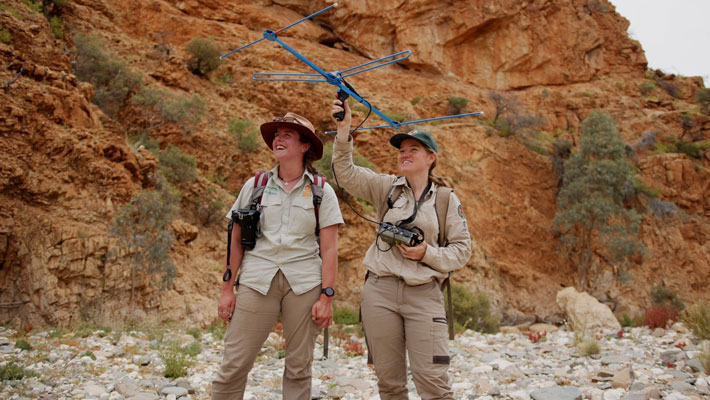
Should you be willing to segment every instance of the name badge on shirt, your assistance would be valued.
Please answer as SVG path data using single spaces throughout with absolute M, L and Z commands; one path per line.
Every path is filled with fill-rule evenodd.
M 308 186 L 305 186 L 303 191 L 302 193 L 302 197 L 305 198 L 311 198 L 313 197 L 312 190 L 310 185 L 306 185 Z
M 267 195 L 276 195 L 278 192 L 278 190 L 276 186 L 267 186 L 264 191 L 264 194 Z

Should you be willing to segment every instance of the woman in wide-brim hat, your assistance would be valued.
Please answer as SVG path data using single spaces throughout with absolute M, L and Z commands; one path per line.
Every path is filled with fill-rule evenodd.
M 251 208 L 259 209 L 258 234 L 253 249 L 246 251 L 241 242 L 242 232 L 239 225 L 235 223 L 231 241 L 230 261 L 231 277 L 223 282 L 218 308 L 218 316 L 229 323 L 225 337 L 224 356 L 219 373 L 212 386 L 213 399 L 242 399 L 245 391 L 248 374 L 260 349 L 280 315 L 282 320 L 285 343 L 285 368 L 282 382 L 284 399 L 300 399 L 307 400 L 311 398 L 311 367 L 315 343 L 318 331 L 332 324 L 332 309 L 337 263 L 337 228 L 343 221 L 334 191 L 329 185 L 315 186 L 316 174 L 311 164 L 322 157 L 323 145 L 311 123 L 304 117 L 288 112 L 285 116 L 263 124 L 260 128 L 262 136 L 277 161 L 277 165 L 265 175 L 257 174 L 259 181 L 252 177 L 245 183 L 227 218 L 232 219 L 232 211 Z M 263 190 L 259 205 L 252 194 L 257 186 Z M 313 201 L 322 193 L 320 204 Z M 319 225 L 320 248 L 317 238 Z
M 407 357 L 416 389 L 422 399 L 453 399 L 447 372 L 449 364 L 447 321 L 441 285 L 451 271 L 463 267 L 472 254 L 471 240 L 460 201 L 450 188 L 446 180 L 434 174 L 439 149 L 432 135 L 423 129 L 393 135 L 388 142 L 398 150 L 397 160 L 401 176 L 379 174 L 367 168 L 355 166 L 352 159 L 353 142 L 349 133 L 351 114 L 348 104 L 335 99 L 330 112 L 335 113 L 346 111 L 342 121 L 336 121 L 337 133 L 333 149 L 333 168 L 337 183 L 354 196 L 365 199 L 376 207 L 379 221 L 420 233 L 424 241 L 415 245 L 396 244 L 391 247 L 386 247 L 387 232 L 380 233 L 368 250 L 363 261 L 368 273 L 362 292 L 361 314 L 368 347 L 378 378 L 379 393 L 382 399 L 407 399 Z

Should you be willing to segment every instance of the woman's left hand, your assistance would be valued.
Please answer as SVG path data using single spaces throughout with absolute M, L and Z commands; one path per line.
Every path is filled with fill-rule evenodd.
M 333 314 L 332 309 L 332 300 L 328 298 L 324 295 L 321 295 L 321 298 L 313 305 L 312 310 L 312 319 L 318 326 L 320 330 L 326 328 L 332 324 L 332 318 Z
M 416 261 L 422 260 L 426 252 L 427 246 L 426 242 L 422 241 L 421 243 L 415 246 L 411 247 L 402 244 L 398 244 L 397 247 L 401 253 L 403 257 Z

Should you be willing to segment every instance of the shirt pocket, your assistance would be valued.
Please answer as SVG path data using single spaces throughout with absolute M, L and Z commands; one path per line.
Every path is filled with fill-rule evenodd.
M 279 196 L 273 195 L 263 195 L 261 205 L 262 206 L 261 213 L 260 224 L 262 232 L 278 231 L 281 229 L 283 208 L 282 200 Z
M 293 201 L 291 209 L 291 215 L 289 223 L 289 233 L 305 235 L 308 234 L 315 234 L 316 221 L 315 218 L 315 207 L 313 203 L 313 199 L 310 197 L 306 198 L 300 197 Z

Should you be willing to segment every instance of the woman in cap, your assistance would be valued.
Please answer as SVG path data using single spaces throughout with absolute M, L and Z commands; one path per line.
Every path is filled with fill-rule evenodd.
M 389 142 L 399 150 L 398 163 L 401 176 L 378 174 L 366 168 L 355 166 L 352 159 L 353 143 L 350 134 L 351 111 L 347 103 L 334 99 L 331 113 L 346 111 L 342 121 L 336 121 L 337 129 L 333 152 L 333 164 L 337 183 L 353 195 L 364 199 L 375 205 L 383 222 L 423 233 L 423 242 L 413 246 L 401 244 L 388 248 L 386 242 L 388 232 L 382 232 L 368 250 L 363 261 L 368 273 L 362 292 L 361 308 L 363 327 L 378 379 L 380 399 L 407 399 L 407 354 L 412 375 L 417 391 L 422 399 L 453 399 L 447 372 L 449 363 L 447 322 L 442 292 L 440 286 L 450 272 L 465 265 L 471 254 L 471 240 L 459 199 L 452 191 L 440 188 L 445 185 L 444 180 L 433 173 L 437 158 L 438 146 L 428 131 L 418 130 L 392 136 Z M 445 195 L 448 199 L 444 223 L 438 220 L 436 207 Z M 442 240 L 438 238 L 440 229 L 444 232 Z M 400 195 L 394 199 L 392 192 Z
M 226 271 L 218 305 L 218 316 L 229 323 L 225 337 L 223 361 L 212 388 L 213 399 L 243 399 L 248 374 L 262 345 L 281 313 L 285 340 L 285 368 L 283 376 L 283 398 L 305 400 L 311 399 L 311 367 L 315 342 L 319 330 L 332 324 L 332 305 L 337 263 L 337 228 L 343 221 L 334 191 L 329 185 L 322 185 L 322 200 L 319 206 L 314 203 L 316 173 L 310 163 L 322 157 L 324 143 L 316 136 L 314 126 L 305 118 L 289 112 L 284 117 L 263 124 L 260 128 L 263 139 L 272 152 L 278 164 L 262 178 L 268 178 L 265 185 L 255 184 L 255 177 L 250 178 L 244 185 L 227 218 L 232 218 L 232 211 L 248 209 L 255 200 L 251 195 L 256 186 L 264 190 L 261 196 L 257 236 L 253 249 L 245 251 L 242 245 L 242 228 L 235 223 L 231 241 L 230 273 Z M 320 225 L 320 255 L 316 233 Z M 236 297 L 233 290 L 237 286 Z

